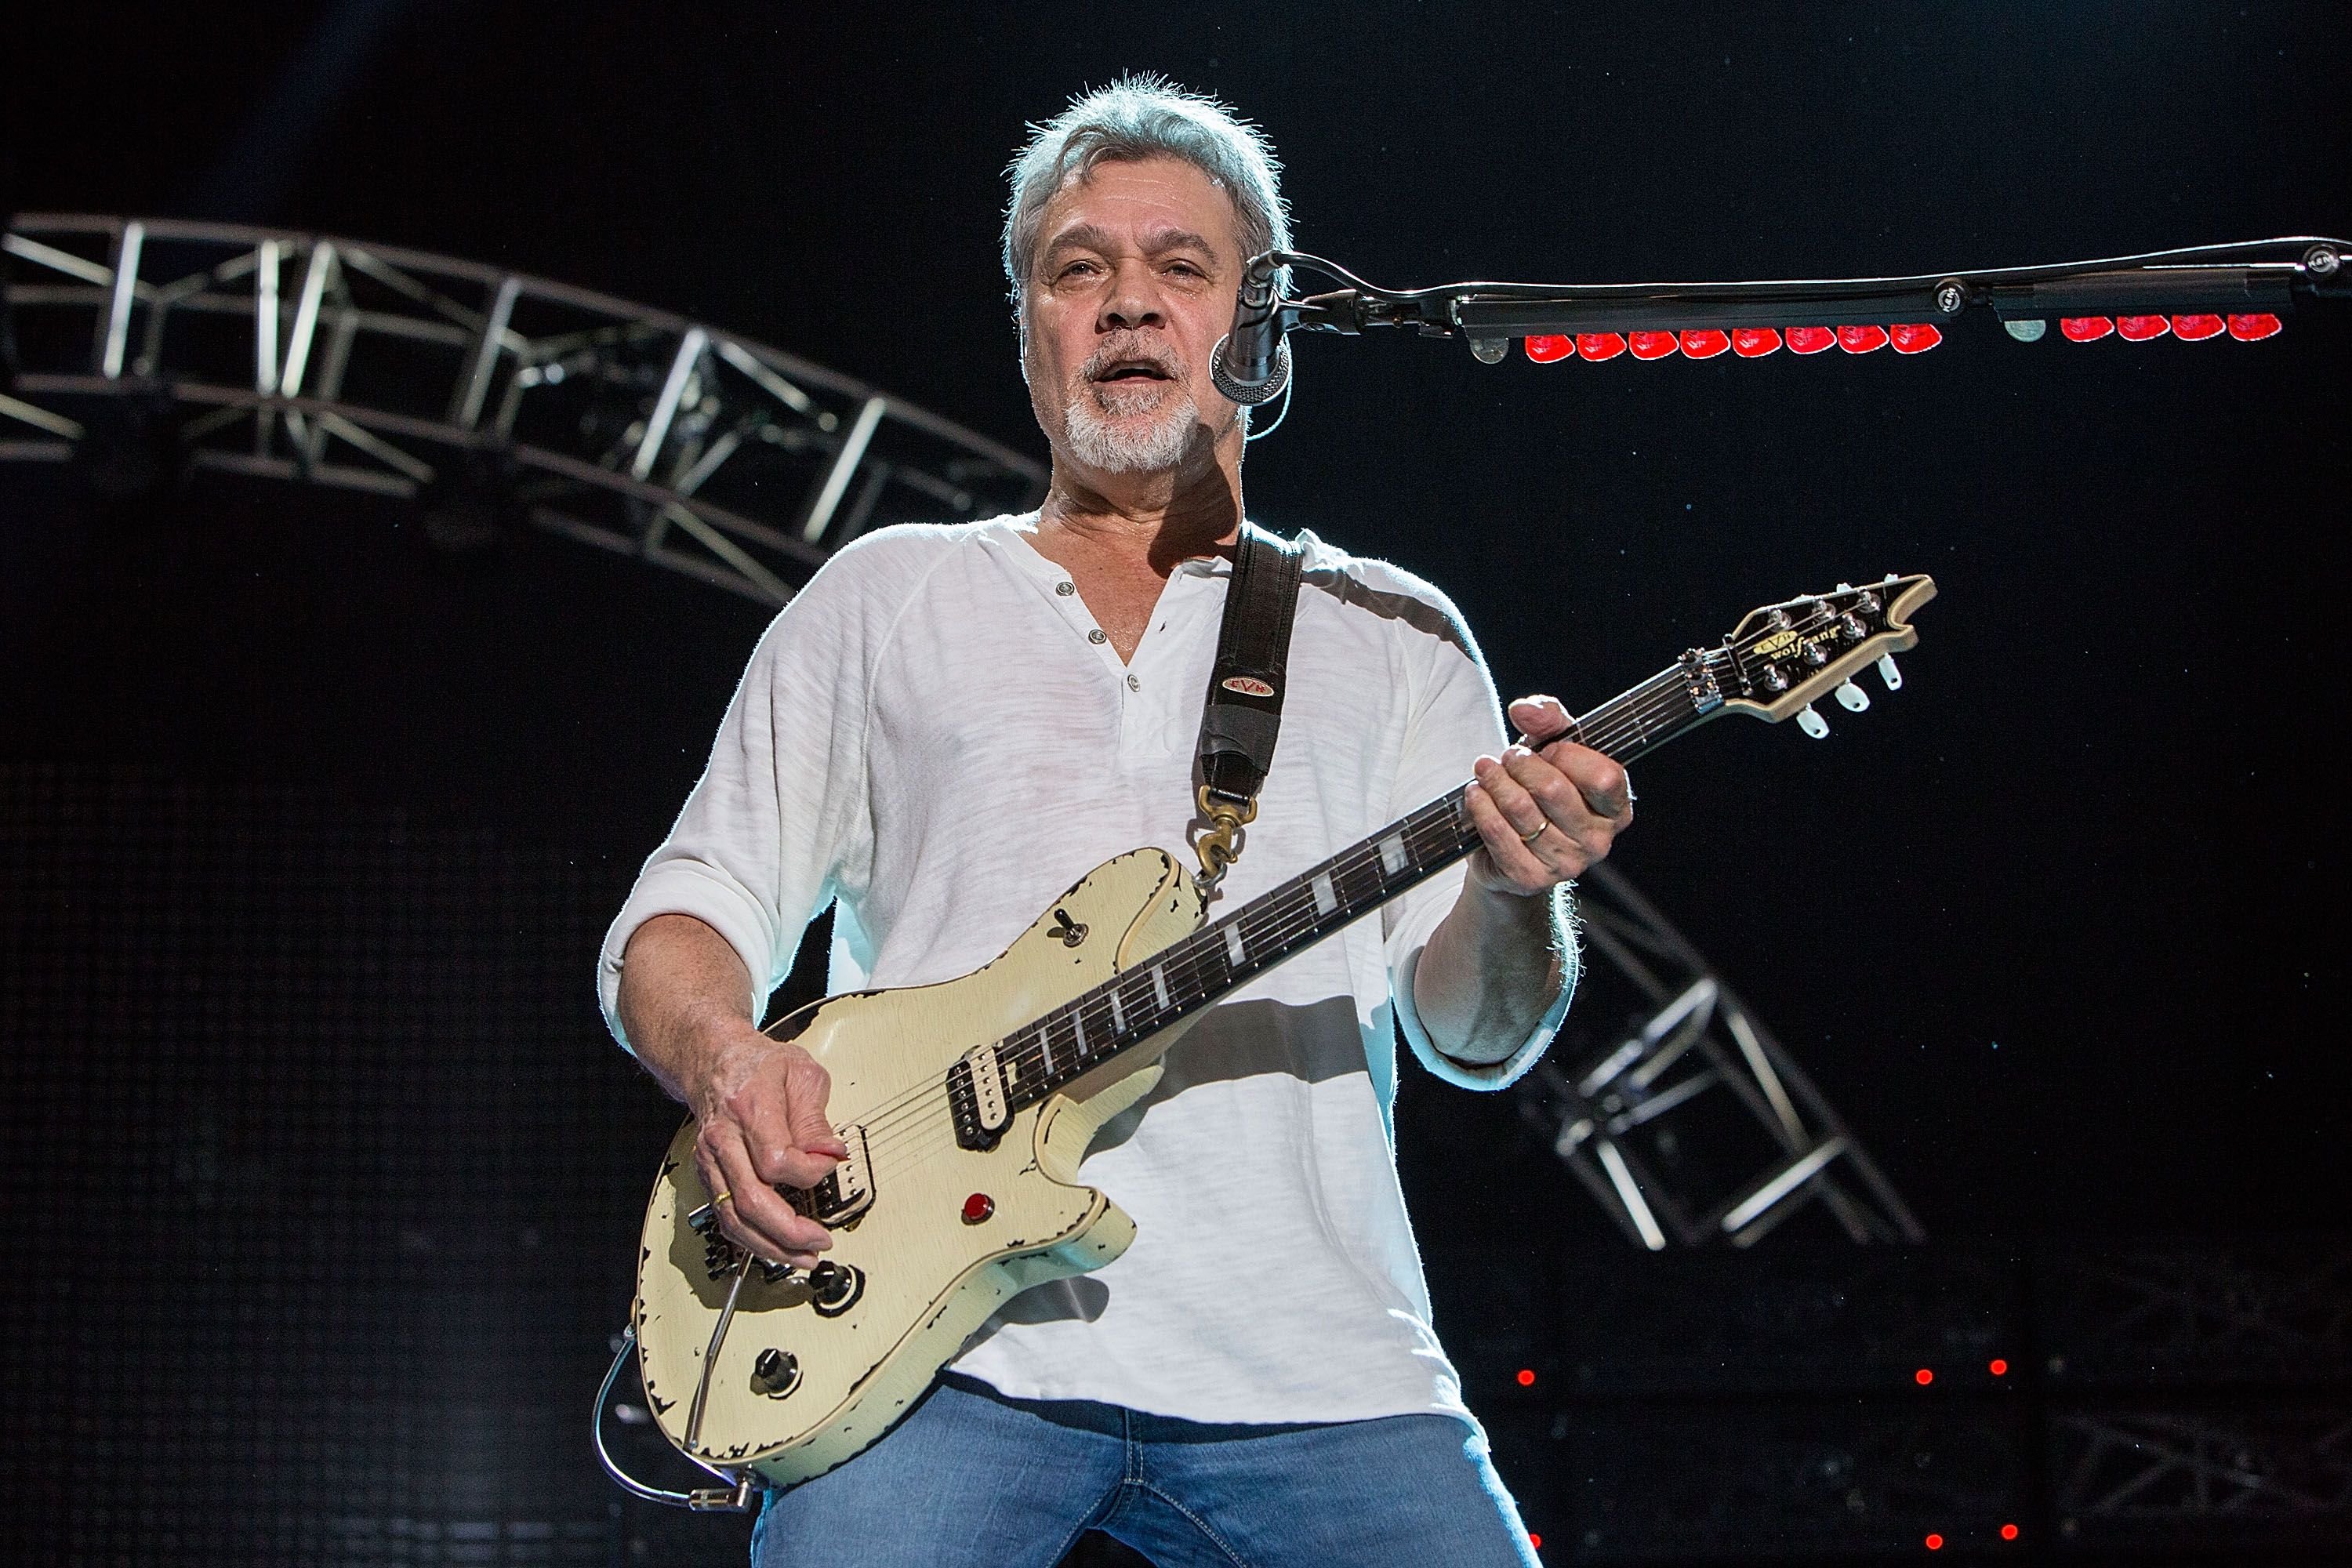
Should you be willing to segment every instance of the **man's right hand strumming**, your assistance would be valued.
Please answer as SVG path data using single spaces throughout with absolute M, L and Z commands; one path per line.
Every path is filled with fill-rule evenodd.
M 797 1044 L 772 1040 L 756 1028 L 743 1009 L 751 990 L 743 966 L 730 944 L 704 922 L 680 914 L 649 919 L 632 934 L 624 957 L 618 1009 L 633 1047 L 668 1091 L 689 1108 L 698 1126 L 694 1157 L 728 1239 L 766 1260 L 810 1268 L 832 1241 L 824 1226 L 798 1214 L 776 1189 L 812 1186 L 848 1153 L 825 1117 L 830 1085 L 827 1071 Z

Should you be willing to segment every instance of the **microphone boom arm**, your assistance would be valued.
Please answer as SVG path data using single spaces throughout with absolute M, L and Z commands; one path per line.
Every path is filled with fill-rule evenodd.
M 1482 360 L 1501 359 L 1511 338 L 1587 333 L 1906 322 L 1946 324 L 1971 310 L 1988 308 L 2005 323 L 2040 322 L 2052 316 L 2282 313 L 2298 299 L 2352 295 L 2344 265 L 2352 242 L 2306 235 L 2022 268 L 1871 278 L 1769 281 L 1540 284 L 1476 281 L 1402 291 L 1380 288 L 1320 258 L 1298 252 L 1269 252 L 1254 261 L 1247 285 L 1285 267 L 1314 270 L 1341 280 L 1347 287 L 1301 299 L 1268 299 L 1279 335 L 1296 330 L 1357 334 L 1381 327 L 1412 328 L 1425 336 L 1465 337 Z M 2039 337 L 2039 326 L 2012 335 Z

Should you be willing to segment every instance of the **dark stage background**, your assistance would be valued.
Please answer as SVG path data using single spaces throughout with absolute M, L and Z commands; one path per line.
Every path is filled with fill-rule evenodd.
M 1646 1259 L 1631 1251 L 1507 1104 L 1409 1079 L 1398 1134 L 1441 1315 L 1550 1561 L 1913 1555 L 1933 1528 L 1961 1555 L 2135 1561 L 2167 1553 L 2336 1560 L 2352 1536 L 2345 1099 L 2340 644 L 2352 317 L 2311 310 L 2268 344 L 2014 344 L 1984 321 L 1926 356 L 1480 367 L 1457 344 L 1301 338 L 1297 406 L 1247 465 L 1252 513 L 1421 570 L 1457 596 L 1504 686 L 1595 701 L 1766 601 L 1891 569 L 1937 575 L 1906 690 L 1812 745 L 1787 729 L 1726 723 L 1642 769 L 1642 819 L 1618 859 L 1779 1029 L 1922 1216 L 1927 1247 L 1876 1256 L 1795 1232 L 1739 1256 Z M 0 1224 L 16 1290 L 0 1408 L 0 1495 L 21 1562 L 729 1562 L 742 1528 L 624 1509 L 586 1451 L 587 1402 L 627 1300 L 636 1209 L 675 1111 L 604 1036 L 590 987 L 595 939 L 691 782 L 763 611 L 697 584 L 535 535 L 463 565 L 425 549 L 406 507 L 213 477 L 135 516 L 91 510 L 63 469 L 0 470 Z M 466 255 L 687 312 L 802 353 L 1035 452 L 994 252 L 1003 164 L 1028 121 L 1130 66 L 1222 93 L 1266 126 L 1286 157 L 1301 242 L 1376 279 L 1809 276 L 2014 264 L 2352 226 L 2343 10 L 2273 5 L 1727 7 L 899 7 L 879 19 L 740 3 L 682 8 L 368 1 L 214 10 L 85 5 L 13 26 L 4 197 L 12 208 L 240 218 Z M 2270 1478 L 2233 1519 L 2172 1482 L 2098 1512 L 2100 1442 L 2190 1444 L 2189 1430 L 2236 1433 L 2182 1473 Z M 2126 1279 L 2174 1280 L 2135 1317 Z

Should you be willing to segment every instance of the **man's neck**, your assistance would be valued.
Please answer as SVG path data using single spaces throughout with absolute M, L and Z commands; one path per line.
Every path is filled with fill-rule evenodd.
M 1163 580 L 1185 560 L 1229 552 L 1237 537 L 1242 510 L 1237 462 L 1208 461 L 1158 473 L 1105 474 L 1083 469 L 1056 454 L 1047 496 L 1041 506 L 1039 535 L 1049 555 L 1065 549 L 1134 569 L 1146 568 Z

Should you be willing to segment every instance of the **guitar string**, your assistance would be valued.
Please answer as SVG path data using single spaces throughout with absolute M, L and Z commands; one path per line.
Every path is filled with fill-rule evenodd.
M 1223 936 L 1201 943 L 1198 931 L 1181 939 L 1154 959 L 1172 998 L 1183 1013 L 1196 1011 L 1220 992 L 1272 965 L 1263 959 L 1248 972 L 1234 977 L 1225 957 Z M 1312 931 L 1331 920 L 1314 906 L 1309 884 L 1302 881 L 1284 885 L 1253 901 L 1254 920 L 1238 913 L 1231 918 L 1255 928 L 1256 935 L 1244 939 L 1264 950 L 1269 942 L 1286 951 L 1297 937 Z M 1111 1027 L 1109 990 L 1140 989 L 1149 966 L 1137 966 L 1087 994 L 1006 1037 L 1007 1040 L 1031 1038 L 1073 1015 L 1096 1040 L 1123 1047 L 1168 1025 L 1147 1026 L 1140 1036 Z M 903 1167 L 908 1131 L 939 1131 L 937 1115 L 922 1116 L 919 1105 L 916 1128 L 907 1128 L 904 1115 L 892 1119 L 887 1155 L 874 1155 L 877 1163 L 887 1158 L 892 1167 Z M 1433 810 L 1441 805 L 1451 805 L 1451 795 L 1429 803 L 1402 820 L 1404 832 L 1427 839 L 1429 829 L 1454 819 L 1454 812 Z M 1360 869 L 1377 854 L 1377 840 L 1365 847 L 1371 854 L 1345 851 L 1332 861 L 1334 882 L 1346 879 L 1349 861 Z M 1073 1050 L 1068 1061 L 1080 1073 L 1118 1053 L 1097 1048 L 1082 1053 Z M 1019 1064 L 1038 1065 L 1040 1053 L 1034 1047 L 1018 1046 L 1010 1053 L 1017 1079 Z M 1382 900 L 1363 896 L 1350 902 L 1349 918 L 1366 914 Z M 945 1098 L 932 1084 L 929 1108 L 935 1112 L 946 1110 Z M 1050 1088 L 1022 1096 L 1023 1109 L 1053 1092 Z M 1154 1006 L 1139 1009 L 1149 1016 L 1164 1016 Z M 869 1152 L 877 1140 L 869 1124 Z M 1418 855 L 1414 866 L 1429 874 Z M 1385 881 L 1376 891 L 1387 892 Z M 1065 1073 L 1062 1082 L 1076 1074 Z
M 1269 892 L 1226 921 L 1201 930 L 1221 931 L 1214 942 L 1200 942 L 1200 932 L 1190 933 L 1159 961 L 1163 976 L 1172 972 L 1197 993 L 1224 988 L 1231 971 L 1222 949 L 1223 925 L 1240 923 L 1246 946 L 1263 948 L 1270 939 L 1279 950 L 1327 922 L 1342 923 L 1367 911 L 1357 904 L 1385 901 L 1396 879 L 1379 877 L 1371 891 L 1327 915 L 1312 906 L 1311 885 L 1316 875 L 1328 875 L 1335 883 L 1352 879 L 1379 857 L 1378 844 L 1395 835 L 1384 833 L 1347 849 Z M 1654 733 L 1679 710 L 1687 717 L 1690 702 L 1679 666 L 1635 687 L 1576 725 L 1587 743 L 1604 751 Z M 1109 989 L 1123 990 L 1145 971 L 1138 968 L 1090 994 L 1015 1030 L 1000 1042 L 1022 1041 L 999 1056 L 1017 1078 L 1022 1068 L 1039 1069 L 1046 1079 L 1054 1079 L 1051 1035 L 1056 1024 L 1072 1017 L 1096 1039 L 1121 1040 L 1131 1032 L 1117 1027 L 1110 1016 Z M 940 1084 L 929 1081 L 888 1101 L 864 1121 L 870 1158 L 877 1142 L 898 1142 L 888 1136 L 926 1099 L 940 1093 Z M 1452 807 L 1458 797 L 1449 793 L 1394 824 L 1401 835 L 1425 834 L 1439 804 Z M 1074 1036 L 1064 1042 L 1081 1072 L 1116 1052 L 1079 1051 Z M 1458 810 L 1449 809 L 1438 818 L 1447 824 L 1458 819 Z M 1241 980 L 1270 966 L 1260 959 Z M 1415 854 L 1411 868 L 1425 876 L 1421 855 Z
M 1177 1012 L 1190 1011 L 1207 1002 L 1212 993 L 1231 989 L 1273 965 L 1266 959 L 1254 959 L 1244 974 L 1235 975 L 1226 955 L 1199 938 L 1231 922 L 1257 928 L 1244 942 L 1262 947 L 1270 940 L 1283 959 L 1297 937 L 1349 922 L 1394 895 L 1393 879 L 1382 875 L 1370 893 L 1325 913 L 1307 898 L 1316 875 L 1328 875 L 1335 884 L 1367 868 L 1379 842 L 1426 829 L 1433 801 L 1393 826 L 1399 830 L 1357 845 L 1263 896 L 1225 921 L 1190 934 L 1171 948 L 1189 950 L 1174 956 L 1163 955 L 1157 966 L 1164 977 L 1173 969 L 1193 994 Z M 1067 1082 L 1134 1042 L 1135 1033 L 1112 1022 L 1112 992 L 1124 993 L 1141 970 L 1130 972 L 1005 1037 L 1025 1041 L 1008 1054 L 1013 1066 L 1046 1067 L 1045 1096 L 1059 1086 L 1052 1068 L 1051 1037 L 1055 1025 L 1066 1017 L 1076 1024 L 1066 1042 L 1074 1071 L 1064 1069 L 1059 1082 Z M 1573 721 L 1571 732 L 1583 743 L 1610 753 L 1625 742 L 1647 740 L 1668 720 L 1690 716 L 1686 668 L 1677 663 L 1601 706 L 1585 719 Z M 869 1169 L 877 1167 L 886 1155 L 902 1154 L 900 1131 L 916 1131 L 947 1110 L 940 1082 L 929 1080 L 896 1097 L 866 1120 Z M 1736 640 L 1705 656 L 1710 668 L 1752 647 L 1774 631 Z M 1077 1049 L 1079 1033 L 1090 1023 L 1113 1026 L 1095 1037 L 1114 1047 Z M 1787 628 L 1805 632 L 1830 619 L 1824 614 Z M 1419 858 L 1416 855 L 1412 868 L 1428 876 Z
M 1297 937 L 1322 933 L 1367 915 L 1391 897 L 1403 879 L 1377 874 L 1370 889 L 1325 911 L 1312 898 L 1312 878 L 1328 873 L 1336 884 L 1348 884 L 1370 868 L 1382 837 L 1350 848 L 1255 901 L 1248 910 L 1229 918 L 1254 932 L 1243 940 L 1264 954 L 1237 974 L 1227 958 L 1223 937 L 1192 932 L 1159 955 L 1157 965 L 1183 1012 L 1196 1011 L 1214 997 L 1292 955 Z M 1043 1034 L 1048 1046 L 1056 1023 L 1075 1016 L 1079 1030 L 1093 1023 L 1095 1039 L 1106 1045 L 1079 1052 L 1075 1033 L 1065 1040 L 1070 1065 L 1043 1089 L 1022 1092 L 1022 1109 L 1047 1097 L 1056 1088 L 1167 1024 L 1135 1032 L 1118 1030 L 1108 1016 L 1111 991 L 1139 988 L 1146 969 L 1139 967 L 1006 1037 L 1025 1041 L 1006 1054 L 1013 1062 L 1037 1066 L 1043 1047 L 1028 1044 Z M 950 1140 L 944 1095 L 933 1094 L 929 1115 L 918 1115 L 913 1127 L 898 1119 L 886 1140 L 868 1132 L 869 1152 L 877 1141 L 888 1146 L 870 1161 L 876 1182 L 944 1150 Z M 1416 881 L 1435 873 L 1429 862 L 1431 832 L 1437 829 L 1442 847 L 1460 845 L 1459 814 L 1450 795 L 1429 803 L 1397 824 L 1401 835 L 1417 841 L 1411 863 Z
M 1292 955 L 1291 942 L 1301 934 L 1322 935 L 1367 914 L 1402 889 L 1383 874 L 1369 891 L 1326 913 L 1308 898 L 1316 875 L 1329 875 L 1335 885 L 1369 868 L 1370 853 L 1391 837 L 1425 837 L 1430 828 L 1459 822 L 1459 810 L 1437 811 L 1457 798 L 1449 794 L 1391 825 L 1396 830 L 1351 847 L 1258 899 L 1228 920 L 1257 928 L 1244 942 L 1263 949 L 1271 938 L 1276 956 L 1252 959 L 1245 973 L 1235 973 L 1219 939 L 1207 941 L 1212 928 L 1200 928 L 1162 952 L 1157 968 L 1180 974 L 1189 992 L 1177 1012 L 1193 1011 Z M 1579 740 L 1606 752 L 1623 742 L 1647 740 L 1659 727 L 1648 721 L 1666 718 L 1687 701 L 1686 691 L 1674 691 L 1682 701 L 1656 701 L 1683 670 L 1676 666 L 1595 710 L 1590 724 L 1578 721 Z M 944 1096 L 934 1082 L 915 1090 L 916 1124 L 896 1128 L 887 1151 L 871 1157 L 872 1180 L 899 1175 L 956 1142 Z M 1108 1024 L 1112 992 L 1125 993 L 1146 971 L 1139 967 L 1004 1037 L 1006 1041 L 1025 1037 L 1035 1048 L 1015 1047 L 1014 1056 L 1038 1057 L 1047 1050 L 1055 1024 L 1066 1016 L 1077 1022 L 1067 1044 L 1074 1047 L 1086 1023 Z M 1048 1098 L 1054 1090 L 1157 1029 L 1148 1027 L 1140 1037 L 1114 1027 L 1097 1037 L 1111 1047 L 1073 1050 L 1068 1068 L 1024 1099 L 1022 1109 Z M 1416 853 L 1409 865 L 1423 877 L 1435 874 Z
M 1379 843 L 1395 835 L 1426 839 L 1430 827 L 1458 816 L 1449 794 L 1390 826 L 1399 830 L 1354 846 L 1265 894 L 1213 928 L 1218 935 L 1202 941 L 1201 931 L 1191 932 L 1157 955 L 1150 966 L 1138 965 L 1057 1009 L 1011 1032 L 1000 1043 L 1000 1059 L 1017 1081 L 1025 1067 L 1035 1077 L 1053 1079 L 1056 1026 L 1075 1017 L 1078 1030 L 1097 1041 L 1130 1043 L 1138 1030 L 1119 1027 L 1111 1016 L 1111 992 L 1118 991 L 1122 1012 L 1131 1005 L 1140 1017 L 1160 1017 L 1155 997 L 1129 997 L 1128 991 L 1144 989 L 1143 976 L 1156 966 L 1181 1012 L 1194 1009 L 1231 978 L 1224 952 L 1223 927 L 1238 923 L 1245 932 L 1244 942 L 1263 951 L 1268 942 L 1286 949 L 1297 936 L 1312 931 L 1327 919 L 1313 904 L 1311 882 L 1318 874 L 1330 875 L 1335 883 L 1349 881 L 1379 857 Z M 1079 1051 L 1075 1031 L 1061 1040 L 1068 1062 L 1082 1071 L 1114 1054 L 1097 1047 Z M 869 1148 L 881 1127 L 894 1128 L 902 1116 L 887 1112 L 866 1120 Z M 1390 890 L 1395 880 L 1383 876 L 1372 894 L 1350 900 L 1351 913 L 1368 912 L 1352 907 Z M 1416 843 L 1411 864 L 1422 875 L 1433 874 L 1423 864 L 1429 847 Z M 936 1081 L 914 1093 L 937 1093 Z M 1157 1029 L 1148 1024 L 1139 1032 L 1146 1037 Z

